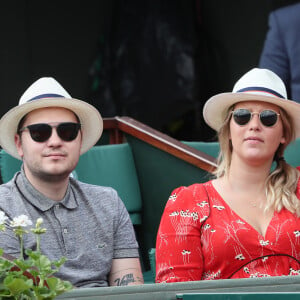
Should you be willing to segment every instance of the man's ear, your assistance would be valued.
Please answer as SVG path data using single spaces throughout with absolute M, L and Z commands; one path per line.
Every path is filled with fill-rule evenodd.
M 23 154 L 22 143 L 21 137 L 20 135 L 16 133 L 14 137 L 15 144 L 19 155 L 20 155 L 21 158 L 23 158 Z

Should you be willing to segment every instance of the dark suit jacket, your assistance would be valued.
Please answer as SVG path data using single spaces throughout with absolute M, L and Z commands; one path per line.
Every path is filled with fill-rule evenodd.
M 274 11 L 269 15 L 269 28 L 260 60 L 259 65 L 262 68 L 267 68 L 275 72 L 285 83 L 288 93 L 290 99 L 300 102 L 300 2 Z

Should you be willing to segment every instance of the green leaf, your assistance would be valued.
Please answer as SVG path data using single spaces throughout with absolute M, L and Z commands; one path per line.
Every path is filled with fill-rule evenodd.
M 28 256 L 34 260 L 40 259 L 39 258 L 41 254 L 42 253 L 38 251 L 34 251 L 30 249 L 26 249 L 25 252 Z
M 56 293 L 52 291 L 45 287 L 35 287 L 35 293 L 37 297 L 37 299 L 54 299 L 56 295 Z
M 61 257 L 60 260 L 56 261 L 54 261 L 52 262 L 54 266 L 57 266 L 55 267 L 59 268 L 65 263 L 66 259 L 65 257 Z
M 14 278 L 11 276 L 7 276 L 4 281 L 4 285 L 8 288 L 13 295 L 18 295 L 23 292 L 33 287 L 33 281 L 30 279 L 25 280 L 20 278 Z
M 73 287 L 71 283 L 67 281 L 64 281 L 60 279 L 55 277 L 52 277 L 47 279 L 47 283 L 50 289 L 56 292 L 57 296 L 58 295 L 64 292 L 72 289 Z
M 11 295 L 10 291 L 6 288 L 5 288 L 3 284 L 1 284 L 0 289 L 0 299 L 5 296 L 6 297 L 9 295 Z
M 4 260 L 6 259 L 2 260 L 0 258 L 0 271 L 7 271 L 11 269 L 14 265 L 14 263 L 8 260 Z
M 36 260 L 38 266 L 42 269 L 51 269 L 51 262 L 48 257 L 44 255 L 40 255 L 40 256 L 37 260 L 37 262 Z
M 29 260 L 15 259 L 14 261 L 15 265 L 19 267 L 22 271 L 24 271 L 34 266 L 33 262 Z

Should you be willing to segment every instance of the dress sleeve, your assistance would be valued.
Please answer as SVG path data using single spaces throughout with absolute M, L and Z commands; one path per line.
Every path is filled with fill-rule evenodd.
M 200 280 L 203 272 L 203 259 L 201 245 L 201 224 L 208 218 L 209 212 L 208 197 L 205 189 L 202 184 L 196 184 L 189 187 L 179 187 L 173 191 L 168 200 L 163 214 L 161 220 L 157 236 L 156 247 L 156 282 L 167 282 L 190 281 Z

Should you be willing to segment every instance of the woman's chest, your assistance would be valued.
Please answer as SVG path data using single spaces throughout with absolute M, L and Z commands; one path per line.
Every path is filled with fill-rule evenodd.
M 264 236 L 254 227 L 230 209 L 217 201 L 213 201 L 211 204 L 210 216 L 202 227 L 201 232 L 201 242 L 203 251 L 212 253 L 216 257 L 220 257 L 224 258 L 224 254 L 228 258 L 235 259 L 239 258 L 244 259 L 254 259 L 261 256 L 279 254 L 290 255 L 299 258 L 300 248 L 300 218 L 284 209 L 280 212 L 275 212 L 267 225 Z

